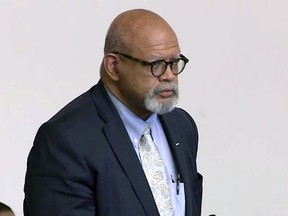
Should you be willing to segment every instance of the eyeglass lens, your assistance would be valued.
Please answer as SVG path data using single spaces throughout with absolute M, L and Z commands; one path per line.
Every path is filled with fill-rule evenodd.
M 154 76 L 161 76 L 166 70 L 168 65 L 170 67 L 173 73 L 174 74 L 176 75 L 182 72 L 185 66 L 185 61 L 182 59 L 178 59 L 178 60 L 171 62 L 166 63 L 165 61 L 158 61 L 153 64 L 151 68 Z

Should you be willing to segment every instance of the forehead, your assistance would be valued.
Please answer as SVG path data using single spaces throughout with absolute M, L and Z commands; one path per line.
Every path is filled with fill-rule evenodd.
M 161 27 L 161 26 L 158 28 L 153 28 L 149 27 L 146 29 L 144 29 L 136 35 L 134 42 L 133 49 L 134 47 L 133 53 L 138 54 L 151 58 L 164 57 L 170 57 L 168 56 L 175 57 L 179 52 L 180 54 L 180 49 L 177 37 L 173 30 L 169 28 Z
M 124 51 L 126 50 L 129 54 L 134 55 L 140 57 L 144 57 L 164 56 L 175 55 L 180 52 L 177 36 L 169 24 L 160 16 L 152 12 L 145 10 L 133 10 L 124 13 L 118 17 L 112 26 L 114 26 L 111 29 L 119 34 L 119 38 L 125 45 Z

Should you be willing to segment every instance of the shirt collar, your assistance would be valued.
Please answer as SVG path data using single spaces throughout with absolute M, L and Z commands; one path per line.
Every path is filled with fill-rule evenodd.
M 144 131 L 145 127 L 147 124 L 151 126 L 151 125 L 156 123 L 157 115 L 157 113 L 153 113 L 148 117 L 146 121 L 145 121 L 140 118 L 130 110 L 120 101 L 113 95 L 107 87 L 105 87 L 106 90 L 109 96 L 117 110 L 126 128 L 131 139 L 133 139 L 130 134 L 133 134 L 137 140 L 136 141 L 138 143 Z M 133 143 L 135 143 L 135 140 L 132 140 Z

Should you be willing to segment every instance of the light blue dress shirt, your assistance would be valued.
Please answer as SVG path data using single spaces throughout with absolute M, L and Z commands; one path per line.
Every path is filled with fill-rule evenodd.
M 106 90 L 109 96 L 117 110 L 123 122 L 128 133 L 136 153 L 140 161 L 139 148 L 139 143 L 145 128 L 145 125 L 150 125 L 153 139 L 158 148 L 164 164 L 165 170 L 169 185 L 173 208 L 174 216 L 185 216 L 185 201 L 184 184 L 180 183 L 179 193 L 177 193 L 176 188 L 177 170 L 176 170 L 174 161 L 164 132 L 160 121 L 156 113 L 151 114 L 146 121 L 143 120 L 136 115 L 132 112 L 122 103 L 106 88 Z

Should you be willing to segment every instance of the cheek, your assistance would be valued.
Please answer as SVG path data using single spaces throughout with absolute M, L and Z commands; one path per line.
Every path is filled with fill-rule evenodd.
M 142 98 L 145 93 L 145 87 L 144 82 L 140 80 L 135 77 L 131 78 L 123 80 L 122 79 L 121 86 L 122 86 L 121 89 L 123 95 L 131 100 L 135 101 L 136 100 L 142 99 Z
M 156 80 L 158 79 L 154 79 L 148 78 L 150 79 L 143 79 L 139 81 L 140 90 L 144 98 L 151 90 L 152 90 L 157 87 L 160 83 Z
M 148 74 L 147 71 L 139 70 L 138 70 L 134 68 L 133 70 L 129 70 L 124 74 L 123 75 L 120 80 L 122 89 L 123 91 L 122 93 L 129 97 L 133 100 L 144 100 L 146 94 L 158 85 L 159 85 L 158 79 L 153 76 L 151 75 L 153 74 Z

